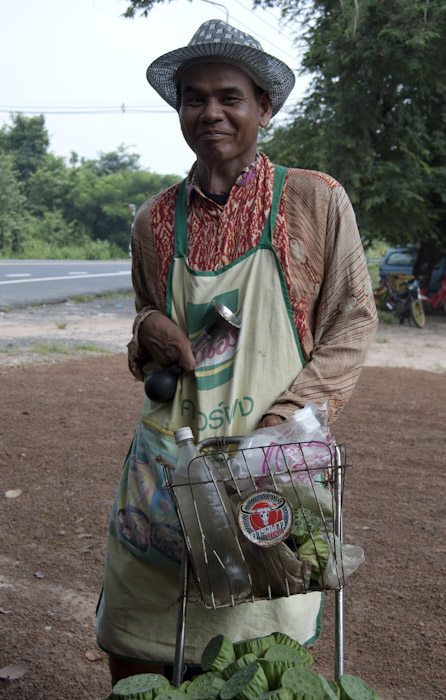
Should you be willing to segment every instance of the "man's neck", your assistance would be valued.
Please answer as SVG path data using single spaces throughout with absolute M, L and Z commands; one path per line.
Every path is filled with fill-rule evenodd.
M 214 195 L 228 195 L 236 181 L 244 169 L 250 165 L 255 160 L 255 156 L 247 162 L 243 161 L 237 161 L 221 162 L 215 166 L 207 164 L 199 159 L 197 161 L 197 167 L 200 184 L 203 190 Z

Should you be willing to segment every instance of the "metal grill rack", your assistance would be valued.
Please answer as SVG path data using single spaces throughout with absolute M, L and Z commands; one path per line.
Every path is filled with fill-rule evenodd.
M 166 479 L 183 530 L 184 542 L 181 566 L 176 647 L 173 680 L 174 685 L 180 686 L 182 677 L 187 602 L 195 598 L 206 608 L 218 608 L 330 589 L 335 591 L 335 677 L 340 678 L 344 671 L 344 644 L 343 589 L 345 584 L 341 544 L 343 540 L 342 506 L 347 457 L 346 445 L 330 447 L 324 443 L 299 443 L 238 449 L 241 437 L 222 437 L 203 441 L 197 445 L 210 471 L 209 482 L 195 482 L 173 485 L 171 471 L 166 468 Z M 206 536 L 207 527 L 195 497 L 203 483 L 212 484 L 218 494 L 223 482 L 235 513 L 246 494 L 269 490 L 284 495 L 292 505 L 294 512 L 300 514 L 300 522 L 308 525 L 308 539 L 314 541 L 314 534 L 308 521 L 308 510 L 317 515 L 321 523 L 319 531 L 328 543 L 331 575 L 327 581 L 323 574 L 316 579 L 310 579 L 308 568 L 296 574 L 296 566 L 301 566 L 299 559 L 299 546 L 292 537 L 270 547 L 262 547 L 247 540 L 234 523 L 234 515 L 226 514 L 249 580 L 249 589 L 240 597 L 235 594 L 220 554 Z M 179 504 L 185 491 L 192 501 L 201 535 L 202 552 L 192 551 L 191 542 Z M 211 576 L 197 566 L 198 559 L 218 567 L 219 574 L 227 583 L 227 596 L 218 598 L 213 594 Z M 194 580 L 194 592 L 190 591 L 189 578 L 190 569 Z M 314 546 L 320 570 L 324 567 Z M 193 470 L 193 459 L 188 470 Z

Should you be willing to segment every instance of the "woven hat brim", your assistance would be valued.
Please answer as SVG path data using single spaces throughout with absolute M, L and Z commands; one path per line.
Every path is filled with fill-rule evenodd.
M 157 59 L 148 67 L 146 75 L 149 83 L 168 104 L 175 109 L 177 102 L 177 89 L 175 77 L 181 65 L 194 59 L 213 58 L 218 58 L 219 62 L 224 62 L 225 58 L 242 68 L 243 64 L 249 67 L 250 74 L 259 76 L 259 84 L 265 85 L 270 97 L 273 117 L 281 109 L 295 84 L 295 77 L 293 71 L 282 61 L 260 50 L 239 44 L 227 43 L 206 43 L 196 44 L 178 49 L 165 54 Z

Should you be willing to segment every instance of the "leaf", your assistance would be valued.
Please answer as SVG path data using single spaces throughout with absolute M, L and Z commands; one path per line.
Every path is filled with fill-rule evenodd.
M 22 490 L 20 489 L 13 489 L 5 492 L 6 499 L 7 498 L 16 498 L 22 494 Z
M 23 664 L 13 664 L 8 666 L 7 666 L 0 669 L 0 680 L 14 680 L 22 677 L 26 672 L 28 667 Z
M 85 652 L 85 656 L 88 660 L 93 662 L 96 661 L 101 660 L 102 658 L 101 654 L 95 649 L 90 649 Z
M 79 550 L 80 553 L 85 553 L 90 551 L 94 544 L 90 543 L 89 544 L 85 544 L 80 547 Z

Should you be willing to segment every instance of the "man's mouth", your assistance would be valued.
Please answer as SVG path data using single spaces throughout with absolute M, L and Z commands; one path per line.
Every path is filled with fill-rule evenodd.
M 214 139 L 218 139 L 229 135 L 224 132 L 216 131 L 204 131 L 206 132 L 202 132 L 201 137 L 205 139 L 213 140 Z

